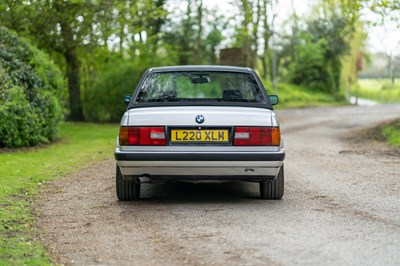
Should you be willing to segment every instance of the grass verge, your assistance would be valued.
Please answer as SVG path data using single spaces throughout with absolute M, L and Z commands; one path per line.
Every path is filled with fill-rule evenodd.
M 348 104 L 343 97 L 336 97 L 332 95 L 325 93 L 311 90 L 307 88 L 300 86 L 292 84 L 280 83 L 278 85 L 278 91 L 273 91 L 271 82 L 263 82 L 267 90 L 268 94 L 274 94 L 278 95 L 279 99 L 279 103 L 276 107 L 277 109 L 288 108 L 310 107 L 323 106 L 331 106 L 346 105 Z
M 356 85 L 351 88 L 351 96 L 357 96 L 360 98 L 367 99 L 382 103 L 387 103 L 400 102 L 400 83 L 398 79 L 393 87 L 389 79 L 360 79 Z
M 381 134 L 386 140 L 388 142 L 392 145 L 399 147 L 400 147 L 400 120 L 395 121 L 387 125 L 384 125 L 381 129 Z
M 34 240 L 35 233 L 32 199 L 40 190 L 41 185 L 45 182 L 79 170 L 83 167 L 101 159 L 112 156 L 115 139 L 119 128 L 115 125 L 104 125 L 77 123 L 64 123 L 60 129 L 60 141 L 52 145 L 15 151 L 1 151 L 0 158 L 0 265 L 51 265 L 50 261 L 43 246 Z

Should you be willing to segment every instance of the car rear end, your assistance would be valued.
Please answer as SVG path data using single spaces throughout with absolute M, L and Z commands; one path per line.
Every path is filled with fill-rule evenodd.
M 260 183 L 260 193 L 263 198 L 281 198 L 283 194 L 283 163 L 285 152 L 278 121 L 265 92 L 255 73 L 251 70 L 239 68 L 227 69 L 223 68 L 207 69 L 158 69 L 154 73 L 145 73 L 122 119 L 115 152 L 117 163 L 117 195 L 120 200 L 139 199 L 140 184 L 144 182 L 167 181 L 186 181 L 191 182 L 210 181 L 214 182 L 233 181 L 251 181 Z M 282 185 L 279 193 L 275 191 L 267 192 L 280 176 Z M 162 81 L 154 82 L 154 76 L 161 73 L 157 78 Z M 229 89 L 223 87 L 227 84 L 226 79 L 228 79 Z M 240 91 L 238 87 L 245 88 Z

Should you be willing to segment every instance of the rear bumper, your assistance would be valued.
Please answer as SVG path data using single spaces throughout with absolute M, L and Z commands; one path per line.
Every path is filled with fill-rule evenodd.
M 255 152 L 251 153 L 247 152 L 207 152 L 130 152 L 121 151 L 117 149 L 114 154 L 123 176 L 127 178 L 137 178 L 143 176 L 156 180 L 231 180 L 254 181 L 262 181 L 273 180 L 277 175 L 285 157 L 285 151 L 281 150 L 276 152 Z
M 285 157 L 285 151 L 262 153 L 227 153 L 229 152 L 221 153 L 214 152 L 212 153 L 198 152 L 194 153 L 180 152 L 173 152 L 175 153 L 167 152 L 163 153 L 159 152 L 157 153 L 151 152 L 147 153 L 141 152 L 124 152 L 116 151 L 114 156 L 117 161 L 283 161 Z

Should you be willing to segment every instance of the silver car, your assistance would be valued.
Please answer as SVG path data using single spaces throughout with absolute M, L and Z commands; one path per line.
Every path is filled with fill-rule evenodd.
M 143 75 L 132 96 L 125 96 L 127 110 L 123 115 L 115 149 L 116 169 L 116 192 L 119 200 L 137 200 L 140 196 L 141 183 L 165 182 L 169 181 L 208 182 L 246 181 L 259 183 L 261 199 L 281 199 L 284 192 L 284 164 L 285 152 L 278 120 L 271 105 L 277 104 L 278 98 L 274 95 L 268 96 L 259 78 L 254 70 L 248 68 L 219 66 L 175 66 L 148 69 Z

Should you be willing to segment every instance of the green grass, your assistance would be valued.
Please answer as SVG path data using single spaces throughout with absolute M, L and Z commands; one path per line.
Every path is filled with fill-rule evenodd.
M 354 85 L 351 89 L 351 95 L 366 99 L 373 100 L 378 102 L 385 103 L 400 102 L 400 80 L 397 79 L 393 87 L 389 79 L 360 79 L 357 85 Z
M 33 238 L 36 234 L 34 213 L 32 203 L 32 199 L 40 190 L 43 183 L 76 171 L 98 160 L 112 156 L 115 138 L 118 133 L 118 125 L 77 124 L 67 123 L 60 126 L 60 141 L 52 145 L 15 151 L 1 151 L 0 157 L 0 265 L 50 265 L 50 261 L 43 246 Z
M 391 123 L 382 127 L 381 132 L 382 136 L 391 144 L 395 146 L 400 147 L 400 120 L 397 121 L 392 123 Z
M 278 95 L 279 99 L 279 103 L 276 107 L 277 109 L 286 108 L 310 107 L 321 106 L 346 105 L 345 99 L 340 97 L 338 98 L 335 97 L 326 93 L 318 92 L 311 90 L 301 86 L 291 84 L 279 83 L 278 86 L 278 90 L 274 91 L 272 88 L 272 84 L 268 82 L 264 82 L 265 87 L 266 86 L 268 94 L 274 94 Z
M 371 90 L 379 91 L 383 90 L 394 89 L 400 89 L 400 80 L 398 79 L 395 80 L 395 84 L 393 88 L 390 79 L 359 79 L 358 82 L 359 86 L 364 89 Z

